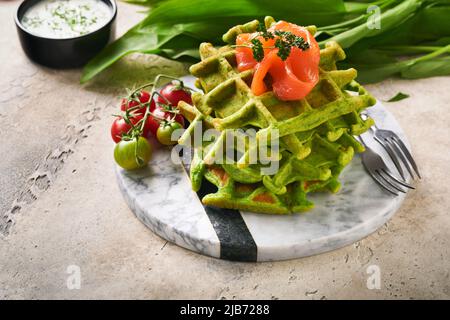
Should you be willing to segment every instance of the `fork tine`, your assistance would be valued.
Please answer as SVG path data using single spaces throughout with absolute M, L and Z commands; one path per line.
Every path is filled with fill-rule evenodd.
M 390 180 L 389 179 L 387 175 L 386 177 L 383 173 L 382 175 L 382 171 L 377 171 L 377 172 L 383 180 L 395 189 L 403 193 L 406 193 L 406 191 L 399 186 L 394 182 Z
M 411 177 L 414 179 L 415 177 L 412 170 L 411 166 L 409 162 L 405 157 L 405 156 L 398 146 L 395 142 L 393 138 L 393 137 L 390 138 L 393 140 L 389 141 L 390 146 L 392 147 L 394 151 L 400 159 L 407 169 Z
M 381 180 L 376 174 L 376 172 L 372 172 L 371 170 L 367 170 L 368 172 L 375 181 L 376 182 L 383 188 L 392 194 L 396 196 L 398 196 L 398 193 L 393 189 L 392 189 Z
M 420 174 L 417 166 L 411 154 L 408 149 L 405 145 L 401 139 L 396 136 L 392 136 L 393 140 L 397 143 L 411 164 L 419 178 L 420 179 L 421 179 L 421 175 Z
M 404 186 L 410 189 L 415 189 L 415 187 L 414 187 L 409 184 L 405 182 L 400 180 L 390 173 L 390 171 L 385 169 L 381 169 L 384 173 L 388 175 L 390 178 L 403 186 Z
M 383 146 L 384 150 L 385 149 L 392 160 L 395 166 L 403 179 L 404 181 L 405 179 L 405 177 L 401 166 L 392 148 L 388 143 L 388 141 L 384 141 L 379 138 L 376 136 L 374 136 L 374 139 Z

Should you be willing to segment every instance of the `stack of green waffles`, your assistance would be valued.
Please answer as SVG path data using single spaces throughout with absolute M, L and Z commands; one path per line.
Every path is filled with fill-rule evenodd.
M 337 43 L 330 41 L 320 53 L 320 80 L 306 98 L 298 101 L 280 101 L 271 91 L 255 97 L 249 86 L 253 76 L 253 70 L 238 72 L 234 47 L 230 45 L 217 49 L 208 43 L 203 43 L 200 48 L 201 62 L 191 67 L 190 71 L 197 79 L 196 85 L 204 92 L 193 94 L 193 106 L 181 102 L 178 107 L 191 124 L 180 140 L 180 144 L 191 144 L 196 131 L 214 128 L 220 133 L 212 139 L 205 139 L 200 143 L 194 143 L 194 157 L 191 164 L 190 173 L 193 189 L 198 192 L 204 178 L 217 186 L 217 192 L 206 195 L 202 200 L 204 204 L 218 207 L 273 214 L 286 214 L 311 209 L 314 204 L 307 199 L 308 192 L 327 191 L 336 192 L 340 189 L 339 174 L 352 159 L 355 152 L 363 152 L 364 148 L 354 137 L 368 130 L 373 124 L 373 119 L 362 120 L 360 114 L 365 109 L 375 104 L 375 99 L 354 80 L 357 74 L 355 69 L 337 70 L 336 62 L 345 59 L 345 53 Z M 232 28 L 224 37 L 225 42 L 233 44 L 238 33 L 255 32 L 259 22 L 253 22 Z M 267 157 L 262 157 L 259 151 L 262 142 L 269 142 Z M 279 136 L 279 142 L 276 147 L 273 142 L 275 136 Z M 270 26 L 272 19 L 266 19 L 266 28 Z M 249 129 L 255 130 L 255 135 L 248 134 Z M 314 34 L 315 27 L 307 27 Z M 230 158 L 230 146 L 234 149 Z M 272 167 L 279 168 L 270 173 Z

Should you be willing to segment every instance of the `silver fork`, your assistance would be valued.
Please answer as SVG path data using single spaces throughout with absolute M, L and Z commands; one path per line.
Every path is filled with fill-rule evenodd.
M 391 193 L 396 196 L 400 195 L 398 192 L 406 193 L 406 190 L 402 188 L 402 186 L 411 189 L 415 188 L 404 181 L 402 181 L 393 175 L 383 160 L 382 157 L 375 152 L 366 144 L 361 136 L 358 137 L 366 149 L 366 151 L 361 154 L 362 162 L 364 166 L 367 171 L 376 182 L 387 191 Z
M 413 169 L 420 180 L 421 178 L 418 168 L 411 154 L 408 149 L 400 138 L 392 131 L 383 129 L 379 129 L 375 124 L 375 128 L 370 129 L 374 132 L 374 139 L 383 146 L 385 150 L 386 150 L 403 179 L 405 181 L 405 177 L 401 166 L 399 162 L 399 158 L 404 165 L 407 169 L 412 179 L 416 179 L 413 173 Z
M 400 174 L 403 180 L 406 180 L 400 161 L 402 162 L 408 171 L 412 179 L 416 179 L 413 173 L 413 169 L 420 180 L 421 178 L 417 165 L 408 149 L 403 142 L 396 133 L 390 130 L 380 129 L 375 123 L 374 127 L 376 128 L 371 127 L 370 129 L 374 135 L 374 139 L 385 149 L 389 156 L 392 160 L 396 168 Z M 363 112 L 362 117 L 367 117 L 369 116 Z

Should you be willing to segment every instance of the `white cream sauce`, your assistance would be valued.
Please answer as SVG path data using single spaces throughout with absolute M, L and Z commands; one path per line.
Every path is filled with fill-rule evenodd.
M 34 34 L 43 37 L 60 39 L 77 37 L 97 30 L 107 24 L 112 15 L 112 10 L 107 4 L 99 0 L 42 0 L 31 7 L 26 11 L 21 21 L 22 25 L 29 31 Z

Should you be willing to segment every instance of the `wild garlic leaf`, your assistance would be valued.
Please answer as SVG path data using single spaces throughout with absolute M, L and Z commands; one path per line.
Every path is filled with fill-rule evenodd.
M 409 95 L 401 92 L 398 92 L 397 94 L 385 102 L 396 102 L 410 97 Z

